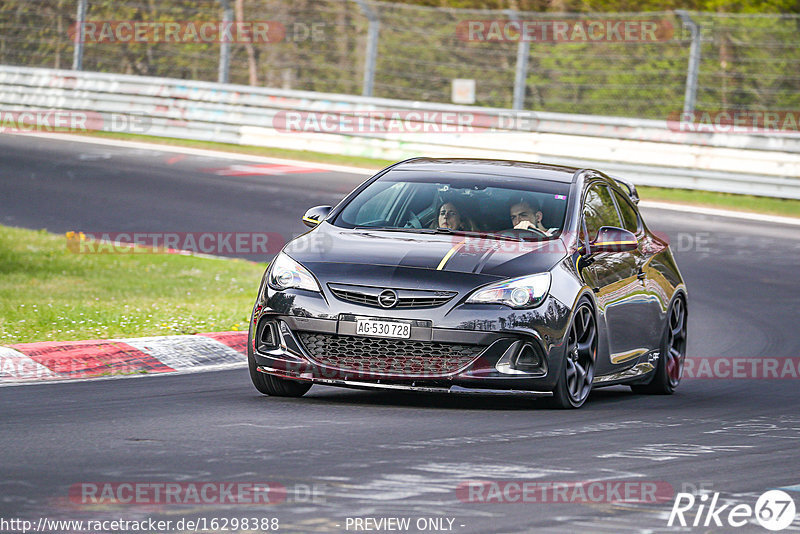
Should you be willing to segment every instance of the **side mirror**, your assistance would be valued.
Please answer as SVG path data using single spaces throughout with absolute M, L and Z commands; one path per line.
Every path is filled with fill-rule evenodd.
M 638 241 L 634 234 L 627 230 L 615 227 L 604 226 L 599 229 L 595 240 L 590 244 L 592 253 L 599 253 L 608 252 L 608 253 L 632 251 L 638 249 Z
M 315 227 L 326 218 L 332 209 L 332 206 L 317 206 L 309 209 L 304 215 L 302 220 L 305 225 L 311 228 Z

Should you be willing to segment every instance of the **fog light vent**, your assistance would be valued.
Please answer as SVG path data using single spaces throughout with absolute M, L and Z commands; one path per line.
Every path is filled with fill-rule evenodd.
M 519 350 L 513 360 L 512 367 L 514 369 L 527 372 L 532 372 L 541 371 L 543 368 L 543 358 L 539 349 L 534 344 L 528 343 L 524 343 Z
M 278 347 L 278 341 L 276 326 L 274 322 L 270 321 L 263 321 L 261 324 L 257 333 L 258 349 L 261 350 L 272 350 Z

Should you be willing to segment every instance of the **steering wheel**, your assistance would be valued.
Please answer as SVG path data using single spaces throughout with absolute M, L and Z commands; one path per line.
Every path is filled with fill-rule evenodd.
M 540 236 L 545 237 L 549 237 L 548 231 L 544 231 L 540 230 L 530 221 L 524 220 L 517 224 L 514 228 L 514 230 L 524 230 L 536 233 Z
M 539 236 L 546 237 L 551 237 L 547 234 L 539 230 L 534 228 L 525 229 L 521 229 L 511 228 L 513 229 L 503 230 L 497 233 L 500 235 L 504 235 L 512 238 L 524 240 L 527 232 L 534 233 Z M 530 239 L 530 237 L 527 238 Z
M 420 229 L 422 228 L 422 224 L 417 214 L 409 210 L 410 217 L 408 221 L 404 227 L 407 228 L 413 228 Z
M 534 227 L 530 227 L 523 230 L 522 231 L 534 232 L 540 236 L 545 237 L 549 237 L 549 235 L 545 232 L 538 229 Z

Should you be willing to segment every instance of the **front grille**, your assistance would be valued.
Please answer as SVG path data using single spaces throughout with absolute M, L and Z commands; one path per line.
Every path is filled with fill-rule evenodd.
M 347 371 L 369 374 L 433 377 L 451 374 L 463 368 L 475 360 L 486 347 L 481 345 L 472 345 L 349 336 L 300 332 L 299 337 L 303 345 L 314 360 L 321 365 Z
M 357 292 L 331 288 L 332 293 L 339 299 L 346 301 L 375 306 L 379 306 L 378 297 L 377 295 L 373 296 L 359 293 Z
M 441 306 L 451 300 L 458 293 L 447 291 L 437 291 L 415 290 L 397 289 L 396 293 L 398 298 L 395 308 L 417 308 Z M 327 284 L 334 296 L 341 300 L 381 308 L 378 295 L 388 288 L 361 286 L 356 286 L 341 284 Z

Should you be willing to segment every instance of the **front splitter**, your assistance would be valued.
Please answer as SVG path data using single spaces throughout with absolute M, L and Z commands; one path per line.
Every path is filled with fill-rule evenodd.
M 523 390 L 471 388 L 455 385 L 447 387 L 437 387 L 402 384 L 392 384 L 351 380 L 314 377 L 309 374 L 297 375 L 292 375 L 283 370 L 262 366 L 258 366 L 257 370 L 263 373 L 294 380 L 311 382 L 315 384 L 361 389 L 398 390 L 437 393 L 494 395 L 548 397 L 552 396 L 552 391 L 535 391 Z

